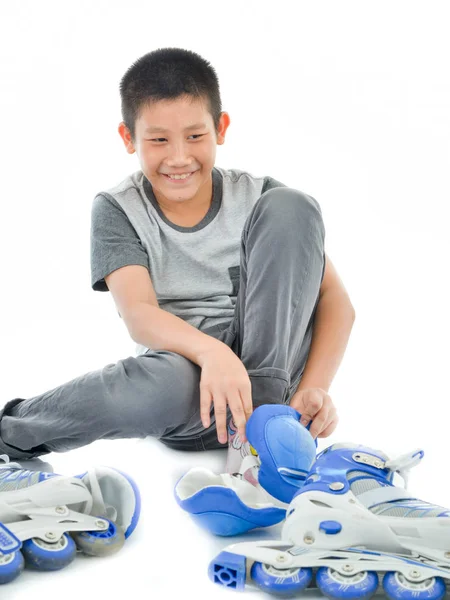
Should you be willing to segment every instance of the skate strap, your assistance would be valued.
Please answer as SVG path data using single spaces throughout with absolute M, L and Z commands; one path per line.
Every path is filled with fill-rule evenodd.
M 393 472 L 397 473 L 403 478 L 405 485 L 406 490 L 408 483 L 409 471 L 420 462 L 424 455 L 424 450 L 419 448 L 411 451 L 396 458 L 385 462 L 384 467 L 389 469 Z
M 388 468 L 393 471 L 401 473 L 404 470 L 409 470 L 413 467 L 417 465 L 424 456 L 424 450 L 419 448 L 413 450 L 394 459 L 388 460 L 385 463 L 385 468 Z
M 259 467 L 259 461 L 257 457 L 252 455 L 246 455 L 242 460 L 238 471 L 234 473 L 225 473 L 220 475 L 222 479 L 224 484 L 231 489 L 235 489 L 238 480 L 241 480 L 246 471 L 250 469 L 254 469 L 255 467 Z M 257 474 L 253 471 L 256 481 L 257 479 Z
M 358 495 L 357 498 L 366 508 L 371 508 L 377 504 L 399 500 L 412 500 L 417 499 L 409 493 L 405 488 L 390 486 L 380 486 L 380 487 L 364 492 Z
M 240 482 L 243 474 L 249 469 L 259 468 L 261 463 L 259 457 L 251 454 L 243 457 L 238 473 L 232 474 L 225 473 L 220 475 L 225 486 L 234 490 L 240 498 L 240 493 L 242 489 Z M 263 507 L 265 503 L 269 506 L 273 505 L 277 507 L 285 508 L 287 505 L 274 497 L 258 483 L 255 488 L 260 496 L 259 506 Z M 256 481 L 258 481 L 258 472 L 253 471 Z
M 90 468 L 87 473 L 87 482 L 85 482 L 90 490 L 93 502 L 90 512 L 91 515 L 102 516 L 106 517 L 113 521 L 115 521 L 117 517 L 117 511 L 112 505 L 106 505 L 103 496 L 96 472 L 95 468 Z
M 256 466 L 259 467 L 260 465 L 260 460 L 255 456 L 251 454 L 246 456 L 245 456 L 242 461 L 238 472 L 242 474 L 250 468 L 252 468 Z

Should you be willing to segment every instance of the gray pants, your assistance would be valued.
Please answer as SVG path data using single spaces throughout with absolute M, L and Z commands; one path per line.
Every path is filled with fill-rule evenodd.
M 290 188 L 277 188 L 266 191 L 257 201 L 245 223 L 241 239 L 240 283 L 234 317 L 227 326 L 217 326 L 203 331 L 224 342 L 239 356 L 247 370 L 251 383 L 254 408 L 262 404 L 288 404 L 299 383 L 310 349 L 314 317 L 324 272 L 324 227 L 318 204 L 305 194 Z M 199 385 L 202 368 L 175 352 L 150 350 L 143 355 L 125 358 L 100 370 L 88 373 L 34 398 L 10 400 L 0 412 L 0 453 L 8 454 L 11 459 L 27 459 L 51 452 L 64 452 L 103 439 L 155 437 L 168 446 L 179 450 L 200 450 L 226 448 L 217 438 L 213 404 L 211 408 L 211 426 L 206 430 L 201 423 Z

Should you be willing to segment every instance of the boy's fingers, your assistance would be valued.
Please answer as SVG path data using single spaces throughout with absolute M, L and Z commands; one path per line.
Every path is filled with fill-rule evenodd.
M 314 419 L 311 425 L 310 430 L 311 435 L 315 439 L 321 432 L 328 420 L 328 413 L 329 411 L 327 407 L 323 407 L 317 414 Z
M 301 403 L 303 406 L 300 405 L 297 409 L 301 416 L 300 423 L 306 426 L 311 420 L 315 419 L 317 415 L 323 407 L 323 403 L 321 399 L 314 396 L 309 396 Z
M 200 387 L 200 414 L 202 423 L 205 428 L 208 428 L 210 424 L 210 416 L 211 398 L 211 394 L 207 390 L 203 390 Z
M 334 413 L 330 415 L 328 424 L 326 424 L 325 428 L 320 432 L 318 437 L 328 437 L 335 430 L 337 426 L 339 421 L 339 417 L 336 411 L 334 411 Z
M 245 415 L 244 430 L 244 434 L 243 441 L 247 441 L 246 430 L 246 423 L 252 414 L 253 412 L 253 403 L 252 399 L 251 390 L 246 393 L 241 392 L 241 396 Z
M 324 430 L 319 433 L 318 437 L 323 438 L 327 437 L 336 429 L 338 422 L 338 417 L 336 416 L 326 427 Z
M 220 443 L 226 443 L 228 439 L 227 432 L 227 425 L 226 421 L 227 413 L 226 406 L 226 402 L 225 397 L 216 395 L 213 400 L 214 402 L 214 408 L 216 423 L 216 428 L 218 439 Z
M 250 383 L 250 387 L 240 392 L 242 402 L 247 419 L 250 417 L 253 411 L 253 403 L 251 389 L 251 385 Z
M 246 417 L 241 397 L 238 391 L 235 394 L 228 397 L 228 401 L 233 418 L 235 424 L 238 431 L 239 437 L 244 443 L 246 440 Z
M 301 414 L 301 416 L 300 423 L 306 427 L 310 422 L 313 418 L 313 415 L 311 415 L 306 412 L 305 412 Z

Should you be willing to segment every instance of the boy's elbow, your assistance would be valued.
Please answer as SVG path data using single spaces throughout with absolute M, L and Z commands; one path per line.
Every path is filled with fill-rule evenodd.
M 337 293 L 339 294 L 343 301 L 343 305 L 345 308 L 346 312 L 347 312 L 352 323 L 355 321 L 356 315 L 356 311 L 346 290 L 342 290 L 344 291 L 338 291 Z
M 352 324 L 355 320 L 356 316 L 356 312 L 355 309 L 347 292 L 345 290 L 344 296 L 344 300 L 346 307 L 346 311 Z
M 349 300 L 350 316 L 351 314 L 352 323 L 354 323 L 356 316 L 356 314 L 355 309 L 353 305 Z

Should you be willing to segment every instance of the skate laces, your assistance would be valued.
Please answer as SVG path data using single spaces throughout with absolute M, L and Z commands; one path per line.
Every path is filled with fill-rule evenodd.
M 403 478 L 406 490 L 407 489 L 410 470 L 420 462 L 424 455 L 424 450 L 420 448 L 416 448 L 408 453 L 401 455 L 397 458 L 385 461 L 384 467 L 390 469 L 392 472 L 397 473 Z

